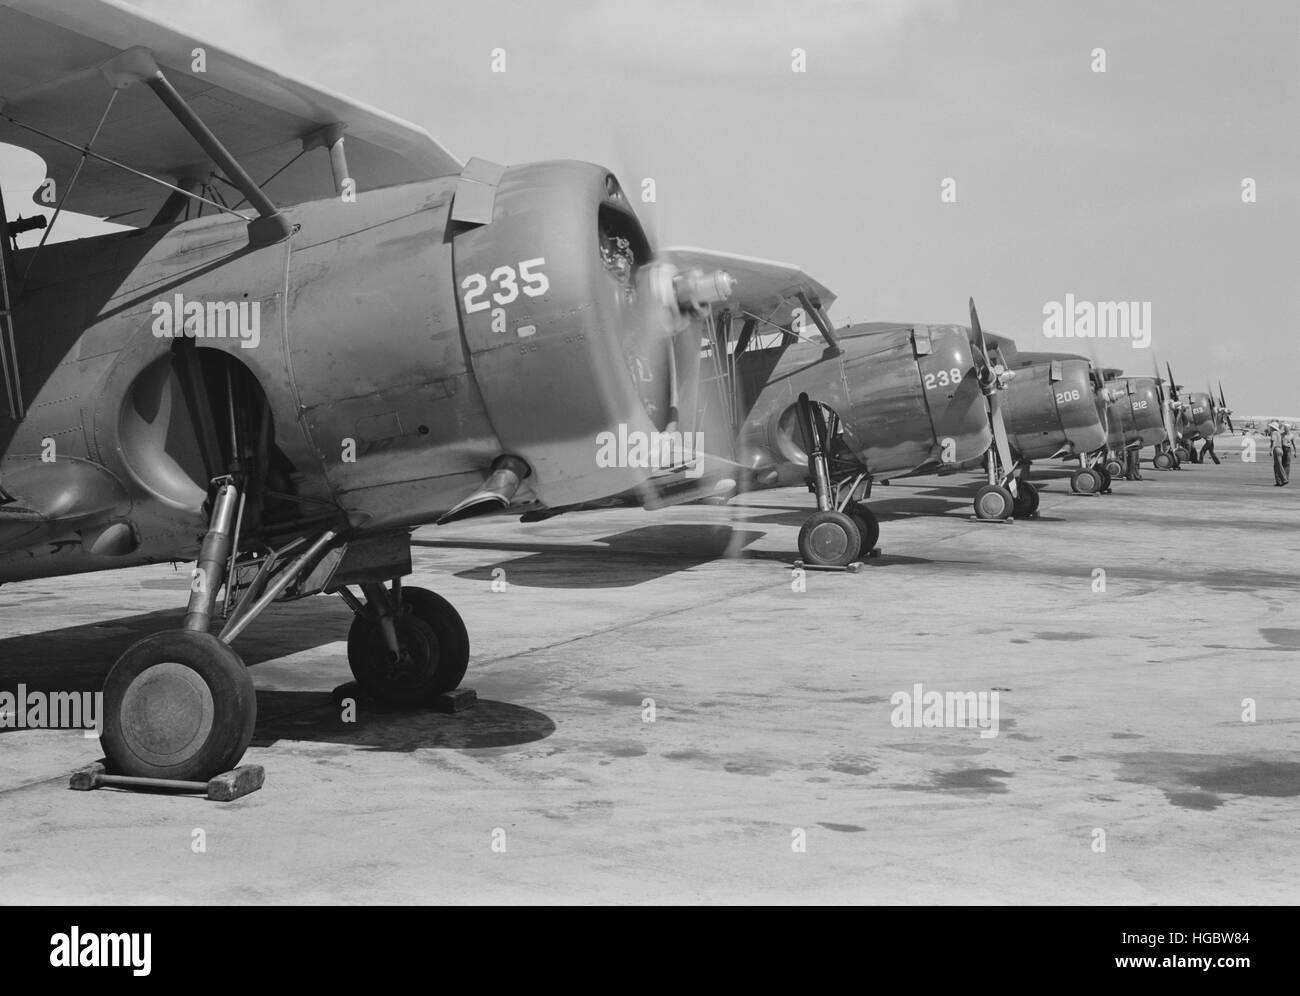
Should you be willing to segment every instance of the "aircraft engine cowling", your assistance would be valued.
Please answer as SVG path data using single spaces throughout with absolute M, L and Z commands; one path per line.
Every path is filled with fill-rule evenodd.
M 1006 395 L 1006 420 L 1012 448 L 1026 459 L 1046 459 L 1054 455 L 1079 455 L 1095 451 L 1105 445 L 1107 437 L 1105 418 L 1106 400 L 1095 391 L 1090 375 L 1090 366 L 1086 359 L 1064 356 L 1058 359 L 1017 368 Z
M 1127 387 L 1127 407 L 1131 415 L 1131 420 L 1136 439 L 1144 446 L 1154 446 L 1166 441 L 1167 433 L 1165 429 L 1158 387 L 1153 378 L 1126 378 L 1123 382 Z
M 522 460 L 528 489 L 544 504 L 557 507 L 637 490 L 663 462 L 674 462 L 681 452 L 663 444 L 684 428 L 678 417 L 694 411 L 699 372 L 700 327 L 694 311 L 730 292 L 726 274 L 681 273 L 652 259 L 652 247 L 613 174 L 593 164 L 561 161 L 506 168 L 496 183 L 490 222 L 461 229 L 453 236 L 453 261 L 459 309 L 469 365 L 503 454 Z

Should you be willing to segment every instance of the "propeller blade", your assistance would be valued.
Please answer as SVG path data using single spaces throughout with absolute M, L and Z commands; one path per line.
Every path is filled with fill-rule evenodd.
M 969 338 L 973 353 L 975 357 L 981 382 L 987 385 L 992 377 L 991 365 L 986 342 L 973 297 L 969 301 L 970 324 L 969 331 Z
M 1169 381 L 1170 396 L 1173 401 L 1179 401 L 1177 386 L 1173 378 L 1171 367 L 1167 361 L 1166 366 L 1168 371 Z

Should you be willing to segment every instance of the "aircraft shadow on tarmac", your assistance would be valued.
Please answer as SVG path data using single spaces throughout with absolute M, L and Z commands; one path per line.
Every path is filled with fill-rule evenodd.
M 258 719 L 253 746 L 267 746 L 283 738 L 383 750 L 406 751 L 435 746 L 452 749 L 511 746 L 543 739 L 555 731 L 554 721 L 539 712 L 507 703 L 479 699 L 474 708 L 458 714 L 388 710 L 358 705 L 356 721 L 345 723 L 330 691 L 258 690 Z M 97 692 L 116 659 L 137 640 L 156 632 L 181 627 L 184 610 L 165 610 L 0 639 L 0 690 L 16 691 L 20 684 L 31 692 Z M 338 599 L 308 599 L 270 608 L 235 645 L 247 665 L 254 665 L 346 640 L 352 615 Z M 6 725 L 0 732 L 23 732 Z
M 962 500 L 954 501 L 945 500 L 947 488 L 923 494 L 884 498 L 874 498 L 866 503 L 879 522 L 886 522 L 923 516 L 941 517 L 956 512 L 970 514 L 972 496 L 969 492 L 952 490 Z M 771 509 L 768 514 L 745 517 L 745 522 L 784 525 L 799 529 L 812 513 L 812 508 L 791 509 L 781 506 L 750 504 L 742 507 L 749 509 Z
M 381 751 L 410 752 L 419 749 L 461 750 L 516 746 L 544 739 L 556 731 L 556 723 L 545 714 L 513 703 L 479 699 L 471 709 L 450 715 L 429 710 L 391 710 L 359 702 L 355 722 L 345 722 L 331 692 L 259 691 L 258 696 L 259 717 L 253 741 L 255 747 L 267 747 L 280 740 L 297 740 Z
M 169 609 L 0 639 L 0 689 L 12 690 L 21 682 L 31 691 L 98 691 L 116 659 L 137 640 L 160 631 L 182 628 L 184 609 Z M 306 599 L 294 604 L 271 607 L 235 645 L 242 658 L 249 666 L 346 639 L 352 615 L 338 599 Z
M 492 581 L 496 567 L 507 569 L 511 586 L 570 589 L 630 587 L 723 558 L 746 558 L 788 561 L 788 556 L 780 551 L 753 551 L 745 548 L 766 535 L 762 530 L 734 529 L 727 525 L 671 523 L 637 528 L 579 544 L 452 540 L 444 541 L 413 539 L 412 546 L 453 550 L 478 549 L 527 555 L 459 571 L 455 576 L 471 580 Z

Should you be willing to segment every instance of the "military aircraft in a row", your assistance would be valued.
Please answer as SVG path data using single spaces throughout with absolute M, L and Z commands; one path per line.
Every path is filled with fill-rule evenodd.
M 700 315 L 732 289 L 725 273 L 683 272 L 658 259 L 617 179 L 605 168 L 573 161 L 504 167 L 476 159 L 463 164 L 420 128 L 204 44 L 202 68 L 193 57 L 196 40 L 128 7 L 99 0 L 0 0 L 0 139 L 43 158 L 61 212 L 112 218 L 131 230 L 90 238 L 19 249 L 0 203 L 0 583 L 156 563 L 196 561 L 182 628 L 149 636 L 123 653 L 104 682 L 104 753 L 119 774 L 198 780 L 234 766 L 251 740 L 256 712 L 252 680 L 231 644 L 271 602 L 337 592 L 354 612 L 348 660 L 363 690 L 387 702 L 416 705 L 458 685 L 469 661 L 470 640 L 458 612 L 435 592 L 408 586 L 410 529 L 526 498 L 556 507 L 656 486 L 639 466 L 598 466 L 591 441 L 615 425 L 646 435 L 670 428 L 676 396 L 699 379 Z

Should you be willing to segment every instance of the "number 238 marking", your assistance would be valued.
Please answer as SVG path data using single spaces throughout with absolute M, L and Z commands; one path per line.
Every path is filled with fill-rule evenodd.
M 952 368 L 948 370 L 941 370 L 936 373 L 925 373 L 924 380 L 926 390 L 958 385 L 963 377 L 960 368 Z
M 490 276 L 475 272 L 465 277 L 461 285 L 466 292 L 464 296 L 464 310 L 467 315 L 489 308 L 492 301 L 503 307 L 517 300 L 521 289 L 526 296 L 536 297 L 546 293 L 550 286 L 549 278 L 539 269 L 545 264 L 544 256 L 519 262 L 517 269 L 507 264 L 492 270 Z M 490 281 L 495 283 L 497 289 L 491 295 L 491 303 L 486 297 Z

